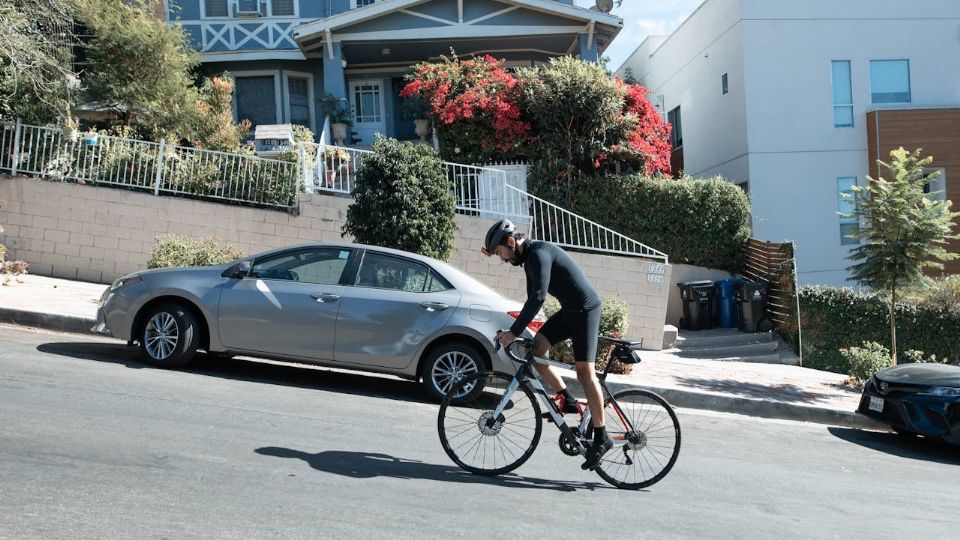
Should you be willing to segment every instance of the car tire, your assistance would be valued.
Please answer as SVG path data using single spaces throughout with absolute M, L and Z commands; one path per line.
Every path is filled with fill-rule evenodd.
M 165 368 L 179 368 L 187 366 L 193 359 L 198 347 L 200 339 L 198 322 L 193 313 L 181 305 L 172 303 L 157 306 L 148 312 L 139 331 L 140 352 L 143 358 L 149 364 Z
M 896 435 L 904 439 L 914 439 L 920 436 L 916 433 L 901 428 L 893 427 L 892 428 Z
M 475 347 L 466 343 L 456 342 L 451 342 L 439 346 L 431 350 L 423 361 L 421 372 L 421 379 L 428 394 L 438 402 L 442 402 L 446 395 L 446 391 L 464 378 L 488 369 L 483 356 Z

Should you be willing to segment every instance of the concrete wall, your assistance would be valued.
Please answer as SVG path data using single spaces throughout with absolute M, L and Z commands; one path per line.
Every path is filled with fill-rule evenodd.
M 0 212 L 0 223 L 6 229 L 0 239 L 9 248 L 8 258 L 28 261 L 31 273 L 78 280 L 107 283 L 120 276 L 146 268 L 151 248 L 159 235 L 217 236 L 249 254 L 276 247 L 311 241 L 341 241 L 340 230 L 353 199 L 320 195 L 302 195 L 300 215 L 169 197 L 155 197 L 149 193 L 21 178 L 0 178 L 0 198 L 8 202 Z M 670 293 L 675 289 L 670 265 L 660 265 L 644 259 L 571 253 L 602 297 L 617 293 L 629 306 L 630 322 L 629 337 L 644 339 L 644 348 L 660 350 L 663 340 L 663 327 Z M 521 301 L 527 296 L 523 271 L 478 252 L 490 221 L 457 215 L 458 231 L 450 263 L 509 297 Z

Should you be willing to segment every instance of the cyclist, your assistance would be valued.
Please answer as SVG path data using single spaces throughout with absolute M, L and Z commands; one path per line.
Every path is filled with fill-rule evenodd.
M 497 337 L 505 348 L 511 344 L 540 310 L 549 292 L 561 303 L 561 310 L 549 318 L 536 335 L 534 355 L 544 357 L 552 345 L 571 338 L 578 380 L 584 388 L 592 416 L 593 444 L 588 448 L 582 468 L 586 470 L 596 468 L 604 454 L 612 448 L 614 441 L 605 433 L 602 392 L 594 370 L 601 312 L 601 300 L 580 269 L 569 255 L 557 246 L 548 242 L 526 239 L 508 219 L 501 219 L 488 229 L 482 251 L 487 256 L 497 255 L 503 262 L 524 267 L 527 283 L 527 299 L 513 326 Z M 559 375 L 548 365 L 534 364 L 540 376 L 561 395 L 562 413 L 576 413 L 576 402 Z

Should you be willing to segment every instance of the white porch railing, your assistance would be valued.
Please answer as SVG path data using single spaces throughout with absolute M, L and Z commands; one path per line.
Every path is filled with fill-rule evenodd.
M 17 122 L 11 130 L 6 122 L 0 144 L 3 151 L 0 160 L 0 169 L 13 175 L 24 173 L 46 178 L 76 181 L 80 183 L 103 184 L 150 191 L 156 195 L 168 193 L 286 208 L 295 207 L 299 186 L 298 166 L 296 162 L 260 158 L 254 155 L 235 154 L 169 145 L 162 140 L 158 142 L 139 141 L 100 134 L 88 141 L 85 137 L 65 138 L 60 128 L 25 125 Z
M 528 229 L 530 238 L 552 242 L 563 247 L 619 255 L 636 256 L 669 262 L 666 254 L 601 225 L 566 210 L 556 205 L 508 185 L 507 191 L 512 191 L 529 199 L 532 219 Z

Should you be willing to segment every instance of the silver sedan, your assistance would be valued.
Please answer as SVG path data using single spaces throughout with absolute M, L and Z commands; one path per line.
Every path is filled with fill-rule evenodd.
M 492 347 L 491 336 L 512 324 L 521 307 L 466 274 L 439 260 L 397 250 L 351 243 L 313 243 L 267 251 L 227 265 L 150 270 L 127 275 L 115 281 L 100 300 L 95 331 L 139 344 L 144 360 L 160 367 L 177 368 L 188 365 L 199 348 L 220 356 L 246 355 L 387 373 L 422 380 L 429 394 L 440 400 L 459 379 L 483 369 L 513 372 L 510 359 Z M 531 322 L 531 330 L 543 321 Z

